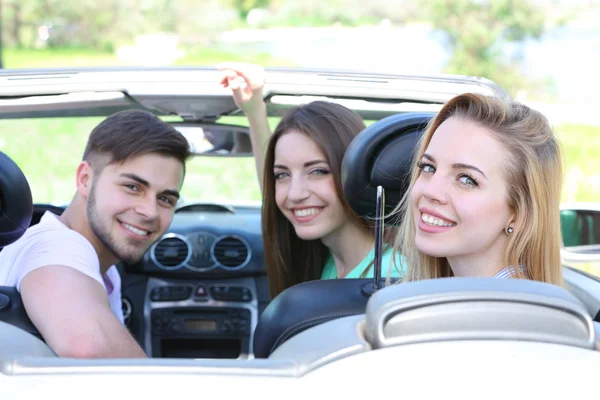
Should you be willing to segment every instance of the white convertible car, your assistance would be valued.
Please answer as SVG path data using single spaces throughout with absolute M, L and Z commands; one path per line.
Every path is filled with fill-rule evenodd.
M 38 131 L 40 140 L 10 148 L 29 120 L 59 126 L 105 116 L 122 109 L 140 108 L 164 117 L 188 137 L 195 150 L 183 191 L 185 201 L 179 205 L 168 233 L 135 265 L 118 265 L 123 281 L 123 306 L 127 327 L 146 351 L 148 360 L 82 360 L 57 358 L 29 320 L 15 287 L 0 287 L 0 400 L 50 398 L 73 399 L 258 398 L 273 399 L 330 397 L 360 399 L 375 397 L 485 399 L 492 398 L 595 397 L 600 369 L 600 279 L 564 265 L 565 288 L 531 281 L 460 278 L 431 280 L 380 288 L 368 278 L 309 282 L 292 287 L 270 300 L 264 265 L 259 204 L 240 190 L 224 200 L 224 190 L 241 185 L 239 163 L 253 169 L 246 126 L 228 91 L 217 86 L 217 70 L 205 68 L 154 69 L 123 69 L 0 71 L 0 123 L 4 123 L 0 164 L 0 247 L 14 241 L 47 210 L 60 214 L 73 189 L 47 197 L 62 185 L 58 180 L 45 187 L 36 179 L 27 163 L 46 156 L 70 169 L 78 159 L 88 133 L 82 129 L 69 140 L 79 141 L 76 155 L 59 151 L 70 144 L 63 134 L 55 140 L 40 139 L 64 128 Z M 406 188 L 405 177 L 416 140 L 435 111 L 452 96 L 469 91 L 506 98 L 506 92 L 488 80 L 457 76 L 400 76 L 350 72 L 270 69 L 264 95 L 273 121 L 288 108 L 318 98 L 339 102 L 357 111 L 370 125 L 351 143 L 343 162 L 344 195 L 362 216 L 375 213 L 377 187 L 383 186 L 388 207 L 395 205 Z M 563 208 L 564 263 L 597 260 L 598 214 L 593 205 Z M 213 178 L 216 189 L 203 191 Z M 207 166 L 220 165 L 206 177 Z

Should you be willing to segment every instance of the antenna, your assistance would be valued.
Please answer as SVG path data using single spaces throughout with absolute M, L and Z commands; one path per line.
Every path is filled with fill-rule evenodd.
M 377 186 L 376 198 L 375 227 L 374 271 L 373 281 L 364 285 L 361 290 L 362 295 L 368 298 L 380 288 L 382 264 L 384 235 L 384 229 L 385 225 L 384 221 L 385 209 L 385 193 L 382 186 Z
M 375 242 L 374 267 L 374 291 L 378 290 L 380 287 L 383 251 L 384 232 L 385 222 L 384 224 L 385 204 L 385 192 L 382 186 L 377 186 L 376 201 Z

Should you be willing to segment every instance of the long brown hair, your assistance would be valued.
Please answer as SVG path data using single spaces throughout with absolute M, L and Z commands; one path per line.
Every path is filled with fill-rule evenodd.
M 410 281 L 454 276 L 446 258 L 437 258 L 423 254 L 416 249 L 415 240 L 416 229 L 410 197 L 410 193 L 421 171 L 415 167 L 427 148 L 435 132 L 442 123 L 452 117 L 464 119 L 485 128 L 504 146 L 510 158 L 506 165 L 504 173 L 509 186 L 508 203 L 515 214 L 514 233 L 509 237 L 504 255 L 506 266 L 513 266 L 517 277 L 562 285 L 561 260 L 560 200 L 562 177 L 562 160 L 560 146 L 546 118 L 540 113 L 517 102 L 507 102 L 477 94 L 464 94 L 451 99 L 430 122 L 426 131 L 421 138 L 415 156 L 409 189 L 396 209 L 404 217 L 395 244 L 395 253 L 401 252 L 406 259 L 408 268 L 404 281 Z M 525 266 L 523 272 L 515 266 Z
M 338 197 L 350 221 L 360 227 L 368 229 L 368 226 L 352 208 L 344 198 L 341 180 L 341 166 L 345 151 L 355 136 L 366 127 L 359 115 L 341 105 L 323 101 L 316 101 L 291 109 L 279 123 L 268 143 L 265 158 L 262 218 L 262 224 L 265 258 L 271 296 L 274 297 L 286 288 L 302 282 L 319 279 L 329 253 L 328 249 L 319 239 L 311 240 L 304 240 L 298 237 L 292 225 L 279 209 L 275 201 L 275 183 L 273 171 L 276 144 L 280 137 L 291 130 L 302 132 L 311 138 L 323 152 L 330 167 Z

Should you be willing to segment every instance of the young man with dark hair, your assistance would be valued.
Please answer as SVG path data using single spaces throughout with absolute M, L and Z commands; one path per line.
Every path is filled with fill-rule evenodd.
M 28 315 L 47 343 L 59 356 L 81 358 L 145 357 L 144 352 L 124 326 L 121 308 L 120 278 L 115 266 L 119 261 L 131 263 L 138 261 L 153 243 L 157 241 L 170 226 L 185 174 L 185 163 L 190 154 L 188 141 L 179 132 L 150 113 L 135 110 L 119 112 L 108 117 L 91 132 L 82 161 L 76 170 L 76 193 L 72 201 L 61 216 L 46 212 L 39 223 L 31 228 L 16 242 L 4 248 L 0 255 L 0 285 L 16 286 L 20 292 Z

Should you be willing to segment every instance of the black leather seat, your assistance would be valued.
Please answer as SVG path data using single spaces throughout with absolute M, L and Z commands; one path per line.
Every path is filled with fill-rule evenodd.
M 38 224 L 47 210 L 59 216 L 64 212 L 64 207 L 57 206 L 50 204 L 33 204 L 33 215 L 31 220 L 30 225 L 31 226 Z
M 338 279 L 306 282 L 290 287 L 278 295 L 264 310 L 254 333 L 254 357 L 259 358 L 266 358 L 278 347 L 287 340 L 302 331 L 333 319 L 359 314 L 364 312 L 368 297 L 363 294 L 363 289 L 372 283 L 372 279 Z
M 29 226 L 32 216 L 33 211 L 32 196 L 28 182 L 20 168 L 5 154 L 0 151 L 0 247 L 6 246 L 12 243 L 21 237 L 25 232 Z
M 0 152 L 0 248 L 9 245 L 21 237 L 30 225 L 33 211 L 32 197 L 29 185 L 24 175 L 18 166 L 6 155 Z M 0 286 L 0 321 L 8 323 L 40 337 L 35 327 L 28 318 L 21 300 L 21 296 L 14 287 Z
M 342 166 L 342 181 L 345 195 L 350 204 L 361 216 L 370 217 L 375 216 L 376 190 L 380 184 L 385 190 L 386 208 L 389 212 L 397 205 L 408 186 L 408 179 L 416 144 L 434 113 L 408 113 L 391 116 L 374 123 L 359 134 L 350 145 L 345 154 Z M 254 334 L 253 350 L 256 358 L 266 358 L 280 345 L 293 336 L 309 328 L 336 318 L 364 313 L 367 301 L 372 291 L 373 283 L 372 279 L 342 279 L 305 282 L 287 289 L 277 296 L 266 308 L 260 318 Z

